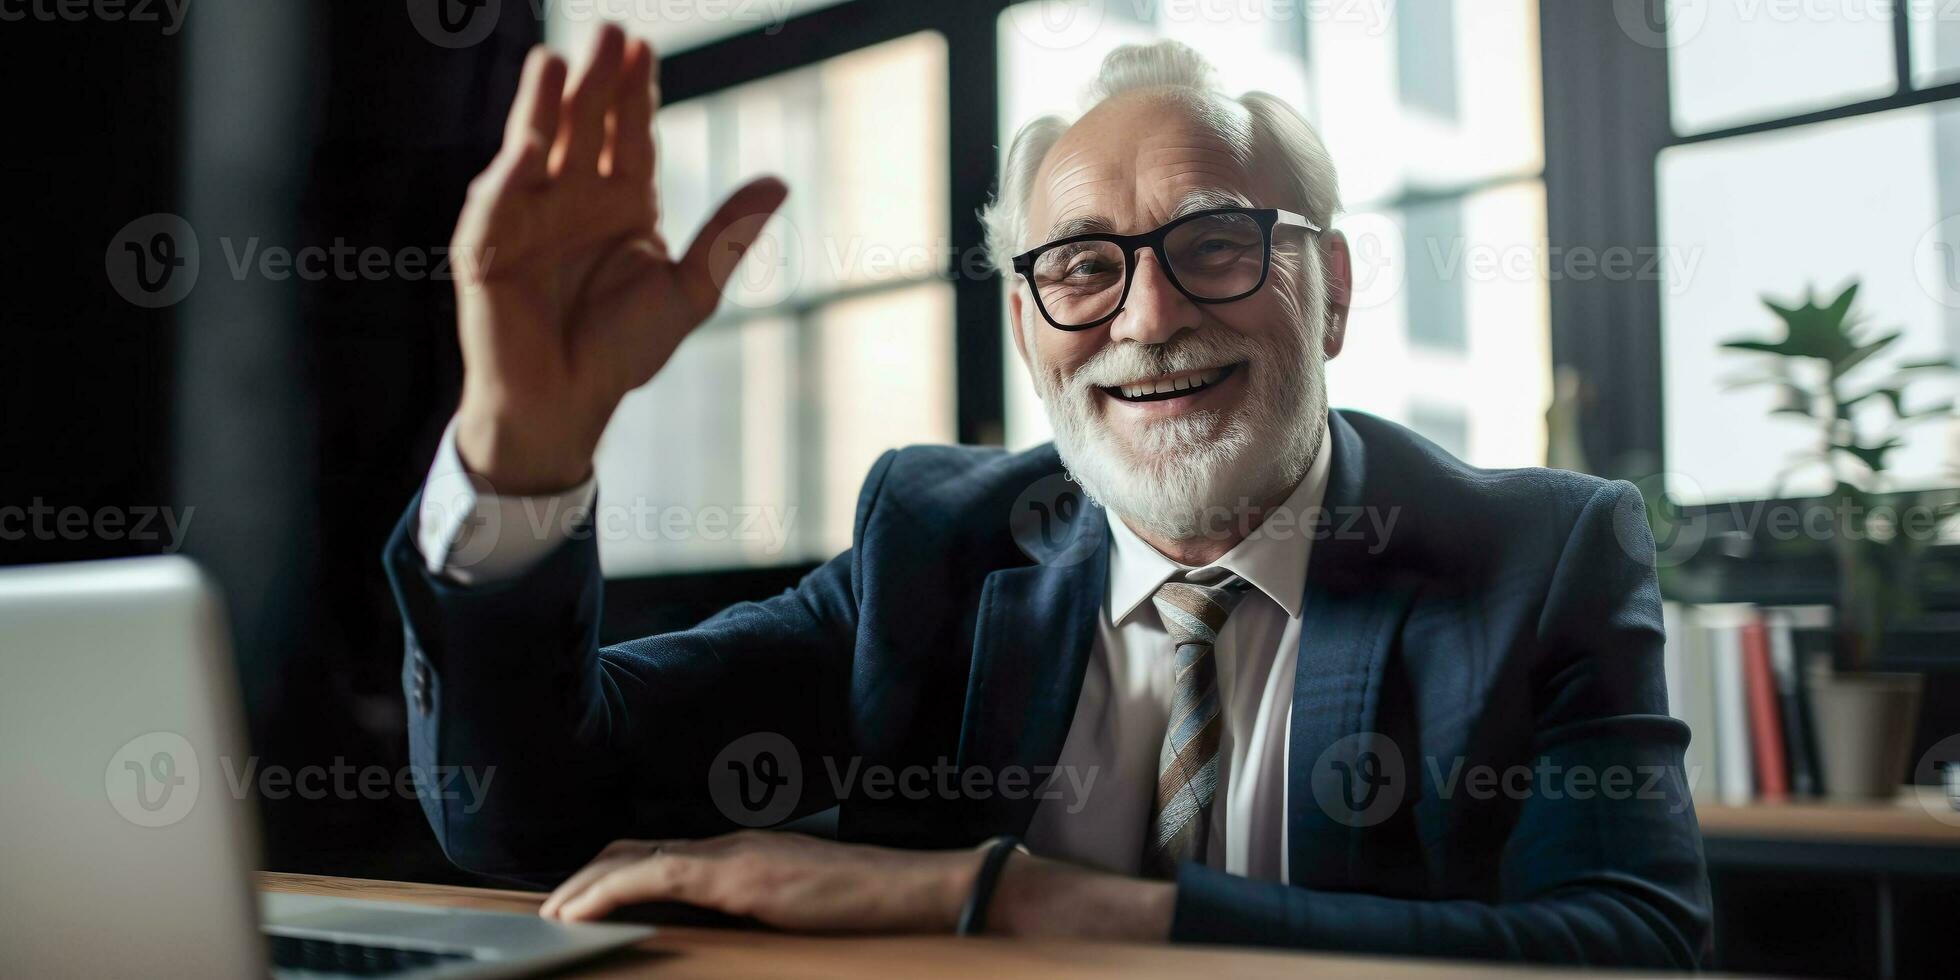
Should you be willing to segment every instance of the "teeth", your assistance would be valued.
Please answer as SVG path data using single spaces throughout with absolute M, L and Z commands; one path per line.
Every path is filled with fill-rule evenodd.
M 1210 370 L 1196 375 L 1187 375 L 1176 378 L 1163 378 L 1116 386 L 1123 397 L 1132 399 L 1157 394 L 1199 389 L 1216 382 L 1223 373 L 1223 368 Z

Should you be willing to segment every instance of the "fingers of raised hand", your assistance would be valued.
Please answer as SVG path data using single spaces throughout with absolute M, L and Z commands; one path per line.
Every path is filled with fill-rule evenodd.
M 567 68 L 563 60 L 541 45 L 532 49 L 526 59 L 516 97 L 506 121 L 501 158 L 512 171 L 513 179 L 533 184 L 547 176 L 550 150 L 558 132 Z
M 679 262 L 679 283 L 697 319 L 704 319 L 713 312 L 737 264 L 762 235 L 768 220 L 787 198 L 788 188 L 777 178 L 763 177 L 746 184 L 731 195 L 700 230 Z
M 603 174 L 622 179 L 645 181 L 652 180 L 654 169 L 653 116 L 657 106 L 656 83 L 657 59 L 651 47 L 642 40 L 634 39 L 627 43 L 613 104 L 608 114 L 608 143 L 599 168 Z
M 608 115 L 617 99 L 620 73 L 625 63 L 626 35 L 615 23 L 604 23 L 595 35 L 587 58 L 571 85 L 561 114 L 559 135 L 552 162 L 554 176 L 597 175 L 600 156 L 605 146 Z

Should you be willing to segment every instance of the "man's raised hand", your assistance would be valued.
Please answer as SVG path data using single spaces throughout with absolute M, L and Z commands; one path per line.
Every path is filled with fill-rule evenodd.
M 568 88 L 566 63 L 542 47 L 530 52 L 497 158 L 472 182 L 452 241 L 465 379 L 456 440 L 465 465 L 502 494 L 534 494 L 562 490 L 585 479 L 600 435 L 622 396 L 655 376 L 689 332 L 713 313 L 729 275 L 788 192 L 780 180 L 761 178 L 737 190 L 711 217 L 682 256 L 674 259 L 656 229 L 655 154 L 651 125 L 658 102 L 656 57 L 649 46 L 608 23 L 601 28 L 584 69 Z

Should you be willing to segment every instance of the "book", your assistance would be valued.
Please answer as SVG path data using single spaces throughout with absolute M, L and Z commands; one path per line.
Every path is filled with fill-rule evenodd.
M 1777 690 L 1770 660 L 1768 632 L 1761 614 L 1753 611 L 1739 628 L 1750 745 L 1758 797 L 1764 801 L 1779 802 L 1788 799 L 1789 784 L 1783 731 Z
M 1772 607 L 1763 612 L 1768 631 L 1770 663 L 1777 691 L 1792 795 L 1800 797 L 1822 796 L 1822 787 L 1806 690 L 1797 654 L 1795 630 L 1799 625 L 1810 628 L 1829 625 L 1829 607 Z
M 1715 799 L 1719 777 L 1713 677 L 1707 630 L 1697 607 L 1672 602 L 1662 605 L 1665 631 L 1664 668 L 1667 683 L 1669 713 L 1689 726 L 1691 739 L 1683 755 L 1683 777 L 1694 799 L 1711 802 Z
M 1753 617 L 1753 606 L 1745 603 L 1706 604 L 1698 611 L 1706 626 L 1712 677 L 1711 692 L 1714 703 L 1716 766 L 1716 799 L 1730 805 L 1745 805 L 1752 799 L 1755 790 L 1742 645 L 1742 625 Z

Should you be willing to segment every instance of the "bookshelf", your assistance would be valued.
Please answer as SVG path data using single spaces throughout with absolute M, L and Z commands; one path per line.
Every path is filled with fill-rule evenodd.
M 1947 806 L 1943 797 L 1927 793 L 1924 806 L 1916 794 L 1888 803 L 1836 803 L 1820 801 L 1795 801 L 1784 803 L 1758 803 L 1738 806 L 1698 804 L 1696 810 L 1704 838 L 1773 840 L 1793 843 L 1880 844 L 1960 849 L 1960 811 L 1949 810 L 1937 817 L 1926 806 Z

